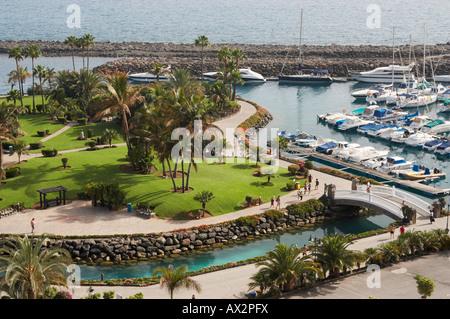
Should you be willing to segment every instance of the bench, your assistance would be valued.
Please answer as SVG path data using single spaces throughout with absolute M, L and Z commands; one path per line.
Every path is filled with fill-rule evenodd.
M 54 204 L 57 206 L 61 204 L 61 199 L 57 197 L 56 199 L 46 199 L 45 202 L 45 206 L 46 208 Z

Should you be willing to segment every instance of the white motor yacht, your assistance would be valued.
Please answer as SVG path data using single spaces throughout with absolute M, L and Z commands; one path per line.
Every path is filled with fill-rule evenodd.
M 435 148 L 434 153 L 442 155 L 445 155 L 450 154 L 450 141 L 446 141 Z
M 391 132 L 394 130 L 399 128 L 399 126 L 395 125 L 386 125 L 384 126 L 379 127 L 381 128 L 371 130 L 367 132 L 367 135 L 377 137 L 381 135 L 382 133 L 387 132 Z
M 373 121 L 365 120 L 357 117 L 355 118 L 349 118 L 345 119 L 343 123 L 338 126 L 338 129 L 344 131 L 348 131 L 355 130 L 359 127 L 370 123 L 373 123 Z
M 392 88 L 392 84 L 379 84 L 369 88 L 359 89 L 354 90 L 351 94 L 354 98 L 359 99 L 364 99 L 374 93 L 379 92 L 386 90 L 391 90 Z
M 405 144 L 410 146 L 422 148 L 423 147 L 425 143 L 429 142 L 435 139 L 436 138 L 432 135 L 427 133 L 420 132 L 416 132 L 418 133 L 412 135 L 407 139 L 405 140 Z
M 433 93 L 433 94 L 429 93 L 431 94 L 424 95 L 404 94 L 397 100 L 396 105 L 397 108 L 414 108 L 429 105 L 435 103 L 437 100 L 437 94 Z
M 357 80 L 362 82 L 383 83 L 402 83 L 406 82 L 405 78 L 406 74 L 410 73 L 414 65 L 415 64 L 411 64 L 407 66 L 394 65 L 390 65 L 386 67 L 379 67 L 369 71 L 357 72 L 353 71 L 349 72 L 352 77 Z M 412 82 L 414 79 L 412 75 Z
M 331 155 L 335 156 L 339 156 L 339 155 L 341 152 L 350 150 L 356 148 L 360 147 L 360 144 L 354 143 L 349 143 L 345 141 L 343 142 L 338 142 L 338 147 L 332 150 Z
M 423 126 L 431 121 L 431 120 L 428 116 L 418 115 L 419 116 L 415 116 L 409 126 L 410 129 L 415 130 L 420 130 Z
M 424 144 L 423 148 L 424 150 L 433 151 L 440 145 L 448 141 L 449 140 L 444 139 L 436 138 Z
M 449 113 L 450 111 L 450 99 L 444 99 L 442 98 L 438 100 L 438 104 L 436 108 L 438 114 L 439 113 Z
M 391 157 L 387 157 L 385 161 L 381 163 L 382 164 L 375 169 L 381 172 L 388 173 L 389 173 L 394 170 L 406 169 L 410 169 L 412 167 L 413 163 L 412 161 L 407 161 L 402 157 L 397 156 L 393 156 Z
M 413 135 L 416 134 L 414 131 L 404 130 L 402 133 L 394 134 L 391 135 L 390 141 L 396 143 L 403 143 Z
M 244 82 L 266 82 L 266 79 L 260 74 L 254 71 L 249 68 L 240 68 L 239 71 L 241 75 Z M 219 76 L 221 72 L 215 71 L 217 72 L 211 72 L 203 73 L 204 78 L 208 80 L 215 81 Z
M 436 120 L 432 120 L 426 124 L 421 128 L 421 131 L 425 133 L 443 133 L 450 132 L 450 121 L 445 121 L 438 119 L 434 119 Z
M 133 82 L 142 82 L 146 83 L 150 82 L 154 82 L 158 80 L 158 77 L 155 75 L 151 73 L 147 72 L 141 72 L 143 73 L 139 73 L 127 74 L 128 81 L 129 80 Z M 167 76 L 161 75 L 159 77 L 159 81 L 166 81 L 168 80 Z
M 385 156 L 389 153 L 389 150 L 378 150 L 373 147 L 369 146 L 367 147 L 363 147 L 358 149 L 361 150 L 350 156 L 349 155 L 348 161 L 355 162 L 359 163 L 367 160 Z
M 405 129 L 403 128 L 396 128 L 394 127 L 387 130 L 386 130 L 378 135 L 381 138 L 387 140 L 391 140 L 391 138 L 397 135 L 401 135 L 404 133 Z

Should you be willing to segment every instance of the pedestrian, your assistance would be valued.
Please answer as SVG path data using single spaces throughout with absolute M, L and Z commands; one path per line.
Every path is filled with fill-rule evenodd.
M 304 194 L 306 195 L 307 190 L 307 186 L 308 184 L 305 180 L 304 187 Z
M 315 190 L 318 190 L 319 185 L 319 181 L 317 177 L 316 179 L 315 186 Z
M 281 207 L 281 199 L 279 195 L 278 196 L 276 199 L 277 205 L 277 209 L 280 209 Z
M 369 181 L 367 183 L 367 193 L 370 193 L 371 189 L 371 185 Z
M 192 296 L 192 299 L 196 299 L 196 297 L 194 293 Z
M 311 173 L 308 177 L 308 182 L 311 183 L 312 181 L 312 177 Z
M 433 216 L 433 212 L 431 212 L 430 215 L 430 223 L 432 224 L 435 220 Z
M 405 229 L 403 225 L 400 227 L 400 235 L 404 233 Z
M 390 238 L 394 238 L 395 228 L 395 226 L 392 226 L 390 229 Z
M 271 199 L 271 204 L 270 208 L 274 208 L 275 197 L 273 195 Z
M 308 186 L 308 194 L 310 194 L 311 188 L 311 183 L 309 183 Z
M 31 232 L 34 233 L 35 225 L 35 221 L 34 223 L 35 218 L 32 218 L 31 223 Z
M 299 188 L 297 191 L 298 200 L 301 201 L 303 198 L 303 193 Z

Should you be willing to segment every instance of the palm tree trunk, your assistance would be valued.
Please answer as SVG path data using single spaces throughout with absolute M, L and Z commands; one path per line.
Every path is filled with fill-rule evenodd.
M 167 157 L 167 161 L 169 169 L 170 173 L 171 172 L 170 176 L 171 175 L 172 182 L 173 184 L 174 192 L 176 192 L 176 185 L 175 180 L 172 173 L 170 162 L 168 158 Z
M 85 69 L 85 53 L 84 55 L 85 51 L 84 46 L 82 48 L 82 53 L 83 65 L 83 69 Z
M 74 55 L 74 47 L 72 44 L 71 48 L 72 54 L 73 69 L 75 72 L 75 68 Z
M 44 100 L 44 96 L 42 83 L 42 79 L 40 76 L 39 80 L 41 89 L 41 95 L 43 110 L 45 112 Z
M 177 171 L 178 161 L 178 157 L 175 163 L 174 170 L 174 171 L 170 173 L 176 177 Z
M 185 182 L 184 175 L 184 160 L 183 157 L 181 162 L 182 172 L 182 191 L 184 194 L 185 190 L 185 185 L 184 180 Z
M 35 82 L 34 65 L 34 58 L 32 58 L 32 89 L 33 99 L 32 97 L 33 103 L 33 113 L 37 112 L 36 111 L 35 100 Z
M 166 177 L 166 172 L 164 160 L 161 161 L 162 165 L 163 173 L 163 177 Z
M 20 78 L 18 79 L 19 85 L 20 98 L 21 104 L 22 109 L 23 107 L 23 97 L 22 84 Z M 18 61 L 16 58 L 16 63 L 17 75 L 19 75 L 19 68 Z
M 87 70 L 89 70 L 89 45 L 87 48 Z
M 128 155 L 130 162 L 133 173 L 134 171 L 134 165 L 133 161 L 131 157 L 131 151 L 130 136 L 128 128 L 128 125 L 125 111 L 123 111 L 123 120 L 122 118 L 124 128 L 125 130 L 126 142 L 128 151 Z
M 193 162 L 190 162 L 188 168 L 188 170 L 186 180 L 186 189 L 189 190 L 189 186 L 190 174 L 192 163 Z
M 204 65 L 203 50 L 203 45 L 201 48 L 201 78 L 203 82 L 204 76 L 203 78 L 204 69 Z
M 2 171 L 3 160 L 3 150 L 2 141 L 0 138 L 0 185 L 1 187 L 2 178 L 3 169 Z

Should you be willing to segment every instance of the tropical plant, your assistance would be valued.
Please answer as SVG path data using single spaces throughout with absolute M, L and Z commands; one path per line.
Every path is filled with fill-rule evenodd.
M 302 256 L 302 250 L 294 244 L 287 247 L 285 243 L 281 243 L 276 245 L 273 251 L 267 252 L 265 260 L 256 263 L 256 267 L 262 267 L 255 276 L 250 279 L 258 279 L 250 283 L 248 287 L 253 288 L 257 286 L 263 291 L 268 289 L 277 295 L 283 292 L 288 292 L 293 290 L 296 286 L 315 281 L 317 275 L 323 276 L 318 263 L 312 262 L 310 255 Z M 266 280 L 264 284 L 257 278 Z
M 415 281 L 416 279 L 418 293 L 421 295 L 421 298 L 425 299 L 428 297 L 430 297 L 433 293 L 435 289 L 435 285 L 432 279 L 417 274 L 417 275 L 414 276 Z
M 108 142 L 110 149 L 112 146 L 112 141 L 116 139 L 119 139 L 119 134 L 116 130 L 112 129 L 105 129 L 105 130 L 102 135 L 102 138 L 106 141 Z
M 156 81 L 159 82 L 161 76 L 169 73 L 168 66 L 167 64 L 163 64 L 158 62 L 152 62 L 150 66 L 150 72 L 154 75 L 156 76 Z
M 205 190 L 203 190 L 195 195 L 193 199 L 197 201 L 202 203 L 202 208 L 203 212 L 202 217 L 204 213 L 206 208 L 206 204 L 214 198 L 214 196 L 212 192 Z
M 210 44 L 209 39 L 204 35 L 200 35 L 202 36 L 198 36 L 198 37 L 195 41 L 195 46 L 197 46 L 201 47 L 201 77 L 202 81 L 203 79 L 204 68 L 203 70 L 204 63 L 204 55 L 203 57 L 204 51 L 204 47 L 210 46 Z
M 316 246 L 313 253 L 315 259 L 321 266 L 324 274 L 329 273 L 329 277 L 339 277 L 341 272 L 353 266 L 355 262 L 355 253 L 347 248 L 351 243 L 350 239 L 342 235 L 334 234 L 322 237 L 321 244 Z
M 42 54 L 40 50 L 37 45 L 32 44 L 24 49 L 24 53 L 26 58 L 31 58 L 32 62 L 32 91 L 33 99 L 32 97 L 33 103 L 33 113 L 37 112 L 36 111 L 35 100 L 35 81 L 34 64 L 35 59 L 39 58 Z
M 16 70 L 18 76 L 19 74 L 19 61 L 23 60 L 23 55 L 22 51 L 20 47 L 14 47 L 8 50 L 8 57 L 14 59 L 16 64 Z M 20 98 L 21 104 L 22 109 L 23 107 L 23 85 L 21 81 L 20 80 L 18 81 L 19 85 Z
M 21 156 L 23 155 L 27 155 L 29 154 L 28 150 L 28 146 L 27 142 L 23 140 L 19 140 L 13 147 L 15 153 L 17 154 L 18 158 L 18 163 L 20 163 Z
M 20 125 L 17 118 L 17 110 L 14 108 L 2 103 L 0 106 L 0 169 L 3 174 L 3 172 L 3 144 L 2 146 L 3 141 L 12 142 L 17 142 L 16 137 L 15 139 L 14 134 L 18 129 Z M 0 176 L 0 183 L 3 175 L 2 173 Z
M 25 236 L 24 237 L 16 236 L 8 241 L 0 250 L 0 272 L 4 274 L 4 280 L 1 289 L 7 293 L 11 298 L 26 299 L 34 299 L 45 296 L 46 289 L 53 285 L 67 287 L 67 276 L 66 269 L 72 262 L 70 254 L 67 250 L 55 246 L 47 247 L 48 238 L 44 235 L 37 238 Z
M 160 284 L 161 288 L 166 288 L 170 295 L 171 300 L 175 292 L 184 289 L 193 289 L 198 292 L 201 292 L 201 287 L 199 283 L 186 275 L 185 273 L 188 269 L 187 265 L 182 265 L 174 269 L 172 265 L 167 266 L 169 267 L 160 267 L 156 268 L 153 272 L 153 277 L 161 273 Z
M 70 46 L 71 50 L 72 59 L 73 65 L 73 71 L 75 71 L 74 51 L 74 49 L 77 45 L 77 38 L 73 36 L 68 36 L 64 41 L 63 43 L 69 46 Z
M 11 101 L 12 100 L 15 107 L 17 106 L 16 101 L 20 99 L 20 92 L 17 90 L 13 89 L 8 92 L 7 93 L 7 101 Z
M 85 34 L 82 36 L 82 40 L 85 48 L 86 48 L 87 56 L 87 70 L 89 70 L 89 52 L 90 48 L 94 45 L 94 41 L 95 37 L 93 35 L 89 34 Z

